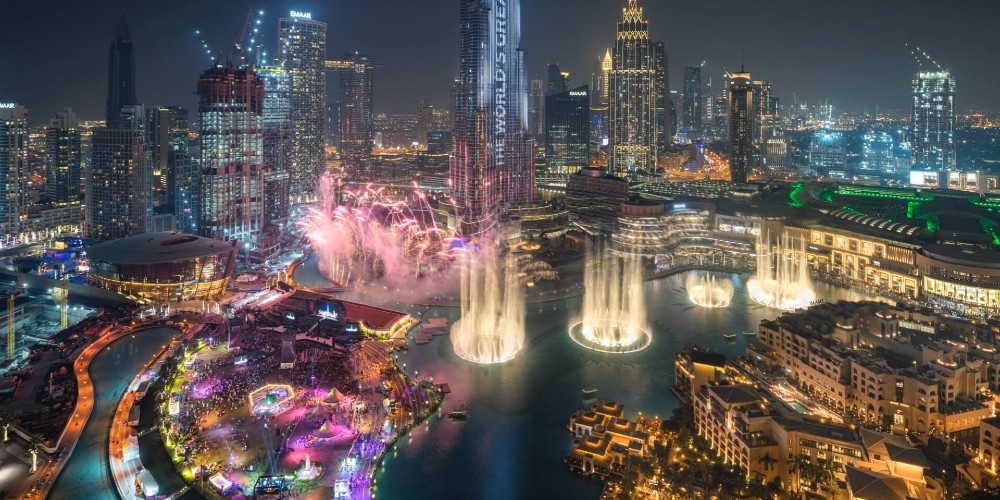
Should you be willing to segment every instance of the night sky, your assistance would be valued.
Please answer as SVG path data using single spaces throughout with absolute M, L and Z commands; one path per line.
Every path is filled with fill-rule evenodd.
M 919 45 L 956 75 L 958 110 L 1000 111 L 1000 69 L 996 55 L 1000 34 L 994 25 L 1000 17 L 1000 2 L 985 0 L 683 0 L 642 0 L 654 39 L 665 41 L 670 53 L 671 89 L 680 89 L 683 67 L 707 60 L 703 80 L 719 82 L 723 69 L 736 70 L 743 59 L 755 79 L 771 80 L 782 102 L 829 100 L 841 109 L 855 110 L 876 103 L 884 109 L 908 109 L 910 79 L 917 66 L 904 45 L 908 42 Z M 103 119 L 108 44 L 117 19 L 124 8 L 135 40 L 138 96 L 143 104 L 195 106 L 195 80 L 210 62 L 194 32 L 197 26 L 215 51 L 227 49 L 245 17 L 249 3 L 226 0 L 91 0 L 83 1 L 5 0 L 0 27 L 0 100 L 28 105 L 34 123 L 43 123 L 58 110 L 70 105 L 82 119 Z M 314 19 L 328 21 L 328 54 L 332 59 L 348 51 L 366 52 L 385 66 L 376 74 L 376 110 L 388 112 L 413 112 L 420 97 L 427 97 L 433 104 L 446 107 L 451 83 L 457 68 L 458 0 L 384 0 L 286 1 L 253 2 L 254 9 L 265 9 L 265 44 L 275 47 L 277 18 L 292 9 L 312 12 Z M 613 43 L 616 22 L 627 0 L 522 0 L 523 43 L 532 75 L 544 76 L 546 63 L 557 62 L 571 73 L 571 85 L 588 84 L 594 59 Z

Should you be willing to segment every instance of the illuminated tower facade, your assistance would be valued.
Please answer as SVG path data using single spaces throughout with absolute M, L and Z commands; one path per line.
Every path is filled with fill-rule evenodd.
M 24 175 L 27 164 L 29 129 L 27 108 L 13 103 L 0 103 L 0 192 L 0 226 L 3 235 L 17 235 L 19 230 L 19 218 L 24 208 Z
M 545 118 L 546 169 L 548 174 L 553 175 L 565 176 L 572 174 L 589 165 L 590 123 L 590 108 L 588 86 L 583 86 L 546 97 Z
M 257 68 L 257 72 L 264 85 L 263 121 L 264 189 L 265 204 L 264 212 L 265 222 L 281 224 L 287 220 L 289 213 L 289 188 L 292 157 L 290 115 L 290 81 L 287 71 L 278 66 L 265 66 Z
M 295 199 L 307 199 L 315 192 L 320 174 L 325 171 L 325 133 L 327 104 L 326 73 L 325 67 L 327 27 L 326 23 L 313 20 L 310 13 L 292 11 L 288 17 L 279 19 L 279 45 L 278 60 L 280 67 L 287 72 L 290 84 L 289 95 L 290 112 L 291 152 L 290 191 Z
M 702 134 L 703 111 L 702 108 L 703 100 L 702 95 L 701 66 L 684 67 L 683 109 L 682 122 L 682 131 L 686 133 L 688 138 L 692 140 L 701 138 Z
M 99 240 L 116 239 L 148 232 L 152 229 L 153 207 L 153 173 L 149 148 L 146 142 L 146 112 L 142 106 L 126 106 L 121 109 L 114 128 L 107 127 L 95 129 L 92 137 L 90 169 L 86 176 L 87 184 L 85 196 L 86 202 L 88 237 Z
M 649 38 L 648 21 L 643 18 L 643 10 L 638 5 L 636 0 L 629 0 L 628 8 L 623 9 L 623 16 L 617 27 L 617 36 L 612 55 L 613 65 L 609 80 L 609 128 L 610 152 L 609 161 L 611 173 L 629 180 L 638 180 L 642 175 L 652 171 L 656 165 L 657 139 L 657 75 L 654 48 Z
M 754 143 L 754 92 L 753 85 L 748 72 L 732 73 L 729 89 L 728 135 L 730 146 L 730 169 L 732 181 L 738 183 L 747 183 L 753 159 Z
M 202 195 L 199 233 L 204 236 L 226 241 L 239 240 L 248 251 L 254 251 L 263 225 L 264 201 L 264 179 L 263 148 L 264 126 L 263 118 L 264 84 L 251 67 L 216 66 L 205 71 L 198 80 L 200 152 L 202 175 Z
M 528 132 L 528 93 L 523 51 L 520 47 L 520 0 L 460 0 L 460 76 L 455 89 L 454 132 L 454 155 L 452 159 L 450 178 L 453 196 L 459 215 L 463 234 L 477 234 L 491 229 L 506 206 L 534 201 L 533 143 Z
M 937 71 L 921 71 L 917 73 L 912 83 L 913 104 L 912 115 L 912 148 L 911 163 L 915 169 L 941 170 L 954 170 L 957 164 L 956 149 L 954 138 L 955 116 L 954 102 L 955 92 L 955 81 L 949 71 L 937 67 Z
M 373 79 L 375 66 L 367 55 L 356 53 L 349 53 L 336 63 L 339 69 L 340 81 L 339 115 L 340 123 L 340 144 L 339 149 L 340 157 L 352 168 L 357 169 L 361 164 L 370 160 L 372 155 L 374 120 L 373 103 L 374 105 Z
M 82 202 L 82 191 L 81 182 L 83 165 L 81 139 L 81 133 L 78 120 L 74 112 L 67 107 L 63 112 L 57 113 L 46 128 L 45 145 L 45 162 L 46 166 L 45 183 L 46 198 L 51 202 L 61 205 Z

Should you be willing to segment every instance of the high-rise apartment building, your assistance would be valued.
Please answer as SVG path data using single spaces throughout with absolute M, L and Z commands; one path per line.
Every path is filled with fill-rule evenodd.
M 681 129 L 691 141 L 702 137 L 703 115 L 703 111 L 702 106 L 703 102 L 702 93 L 701 66 L 684 67 L 683 100 L 683 109 Z
M 623 15 L 617 26 L 617 36 L 612 55 L 613 65 L 609 79 L 609 166 L 611 174 L 631 180 L 638 180 L 641 175 L 651 172 L 656 166 L 658 132 L 657 127 L 657 77 L 655 52 L 649 37 L 649 26 L 636 0 L 629 0 L 628 7 L 623 9 Z
M 654 80 L 656 107 L 656 151 L 657 155 L 664 153 L 672 142 L 677 120 L 676 111 L 670 97 L 668 52 L 663 42 L 652 42 L 651 46 L 653 50 L 653 63 L 655 71 Z
M 170 159 L 170 151 L 188 153 L 188 137 L 189 119 L 187 109 L 176 106 L 161 106 L 159 107 L 146 107 L 146 141 L 150 149 L 153 172 L 154 206 L 172 210 L 175 202 L 175 192 L 170 187 L 174 174 Z
M 107 127 L 95 129 L 92 138 L 90 170 L 87 174 L 86 205 L 87 234 L 91 238 L 101 240 L 116 239 L 148 232 L 152 229 L 153 213 L 153 179 L 149 148 L 146 143 L 146 134 L 145 130 L 146 114 L 143 106 L 126 106 L 121 109 L 114 128 Z
M 544 143 L 545 125 L 544 104 L 546 95 L 544 82 L 539 79 L 530 80 L 528 123 L 529 134 L 535 139 L 536 144 L 540 144 Z
M 51 203 L 62 204 L 77 203 L 82 202 L 83 194 L 81 183 L 83 172 L 83 162 L 81 140 L 81 133 L 78 120 L 74 112 L 67 108 L 51 119 L 46 129 L 45 142 L 45 162 L 46 166 L 45 179 L 45 196 Z
M 315 192 L 319 177 L 325 170 L 325 133 L 327 102 L 326 79 L 326 46 L 327 24 L 313 19 L 310 13 L 292 11 L 289 16 L 279 19 L 278 48 L 278 65 L 288 73 L 290 85 L 289 94 L 291 141 L 290 194 L 296 199 L 305 199 Z
M 520 47 L 520 0 L 460 0 L 460 78 L 456 90 L 455 108 L 454 151 L 450 176 L 454 197 L 460 213 L 463 234 L 477 234 L 493 227 L 498 219 L 497 214 L 507 206 L 531 202 L 534 198 L 534 183 L 533 146 L 527 130 L 527 83 L 523 51 Z
M 126 106 L 137 105 L 135 77 L 135 64 L 132 37 L 123 14 L 115 28 L 109 51 L 108 76 L 108 88 L 106 106 L 106 127 L 111 128 L 116 128 L 121 109 Z
M 202 194 L 199 233 L 204 236 L 227 241 L 239 240 L 248 251 L 254 251 L 263 226 L 264 200 L 264 159 L 263 146 L 264 126 L 263 119 L 264 83 L 251 67 L 216 66 L 205 71 L 198 79 L 200 156 Z
M 356 53 L 347 53 L 343 58 L 337 61 L 330 61 L 331 66 L 336 64 L 340 78 L 339 112 L 340 124 L 340 138 L 339 151 L 340 157 L 349 167 L 354 168 L 371 159 L 373 143 L 374 123 L 373 105 L 374 101 L 373 88 L 374 64 L 367 55 Z M 420 138 L 409 137 L 404 143 L 409 143 Z
M 290 115 L 290 79 L 287 71 L 280 67 L 267 66 L 257 68 L 257 72 L 264 85 L 263 117 L 264 213 L 265 223 L 273 222 L 280 225 L 286 221 L 289 213 L 290 183 L 292 155 Z
M 590 115 L 590 119 L 592 152 L 600 156 L 601 148 L 608 145 L 608 122 L 609 100 L 608 86 L 611 71 L 613 67 L 613 61 L 609 48 L 603 56 L 596 59 L 592 77 Z M 603 165 L 607 164 L 603 161 L 598 161 Z
M 754 146 L 754 114 L 753 85 L 750 78 L 750 74 L 742 71 L 732 74 L 728 94 L 729 107 L 728 118 L 729 158 L 731 177 L 732 181 L 738 183 L 746 183 L 752 170 Z
M 548 174 L 567 175 L 574 173 L 589 164 L 590 124 L 590 99 L 587 85 L 546 97 L 545 112 L 545 132 L 546 169 Z
M 25 197 L 23 181 L 27 160 L 29 133 L 28 114 L 26 107 L 13 103 L 0 103 L 0 191 L 0 227 L 5 238 L 18 235 L 20 227 L 19 220 L 24 210 Z
M 956 147 L 954 138 L 955 116 L 954 100 L 955 94 L 955 81 L 949 71 L 939 68 L 938 71 L 918 71 L 912 83 L 912 95 L 913 103 L 911 128 L 912 134 L 912 150 L 911 163 L 915 169 L 944 170 L 954 170 L 957 166 Z
M 419 146 L 426 147 L 428 139 L 428 135 L 431 130 L 431 124 L 433 111 L 433 107 L 429 103 L 426 98 L 422 98 L 418 104 L 417 111 L 415 134 L 415 141 Z

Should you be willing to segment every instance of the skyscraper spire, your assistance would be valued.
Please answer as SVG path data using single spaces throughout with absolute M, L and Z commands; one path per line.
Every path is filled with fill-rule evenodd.
M 113 31 L 113 38 L 110 45 L 108 69 L 108 91 L 106 105 L 106 123 L 109 128 L 116 128 L 119 122 L 119 114 L 123 107 L 138 104 L 135 85 L 135 67 L 132 38 L 124 13 L 124 11 Z

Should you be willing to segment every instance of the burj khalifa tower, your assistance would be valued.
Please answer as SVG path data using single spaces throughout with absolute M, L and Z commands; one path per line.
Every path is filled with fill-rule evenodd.
M 525 66 L 525 52 L 520 46 L 520 0 L 461 0 L 460 57 L 460 73 L 454 95 L 454 152 L 450 166 L 450 182 L 463 236 L 472 236 L 492 230 L 503 217 L 507 207 L 534 201 L 534 146 L 527 127 L 528 111 L 527 72 Z

